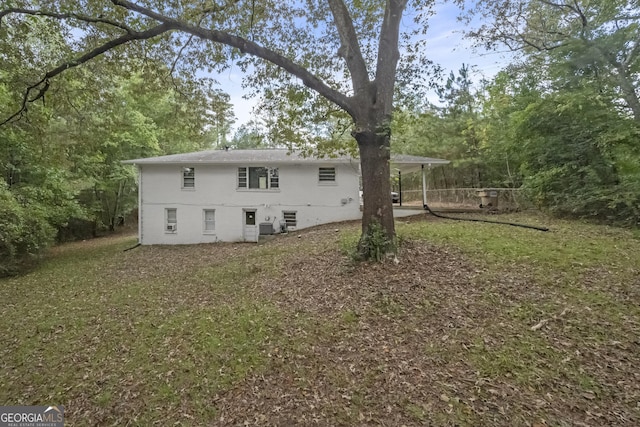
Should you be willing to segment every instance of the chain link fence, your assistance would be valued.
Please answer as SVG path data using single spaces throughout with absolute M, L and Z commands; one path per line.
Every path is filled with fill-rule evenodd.
M 453 189 L 439 189 L 427 190 L 426 195 L 428 205 L 432 208 L 469 208 L 467 209 L 479 208 L 482 200 L 478 194 L 480 188 L 455 188 Z M 533 209 L 536 207 L 525 196 L 523 192 L 519 189 L 513 188 L 491 188 L 492 191 L 496 191 L 498 199 L 497 210 L 522 210 Z M 422 205 L 422 190 L 402 190 L 402 203 L 409 206 L 416 205 Z

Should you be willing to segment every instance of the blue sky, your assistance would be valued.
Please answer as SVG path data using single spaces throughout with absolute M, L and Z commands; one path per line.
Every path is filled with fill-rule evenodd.
M 488 52 L 482 49 L 474 49 L 472 41 L 463 38 L 464 25 L 456 19 L 460 12 L 459 8 L 449 2 L 445 3 L 438 1 L 435 10 L 435 15 L 429 20 L 429 29 L 426 37 L 430 59 L 444 68 L 446 76 L 451 71 L 457 72 L 463 63 L 475 68 L 478 72 L 476 79 L 492 77 L 508 63 L 509 54 L 505 52 Z M 242 75 L 239 69 L 233 66 L 230 70 L 216 77 L 223 89 L 230 95 L 237 121 L 234 128 L 249 121 L 252 117 L 251 111 L 256 102 L 255 99 L 243 99 L 244 92 L 241 86 Z M 430 97 L 430 101 L 436 103 L 438 98 L 434 92 Z M 406 16 L 405 21 L 410 22 L 411 18 Z

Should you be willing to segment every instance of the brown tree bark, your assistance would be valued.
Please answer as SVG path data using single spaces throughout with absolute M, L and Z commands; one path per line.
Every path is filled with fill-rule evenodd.
M 354 135 L 359 145 L 363 191 L 362 237 L 366 236 L 373 224 L 379 224 L 383 229 L 389 244 L 388 251 L 395 251 L 395 230 L 391 197 L 390 172 L 390 136 L 388 132 L 362 131 Z M 362 251 L 362 238 L 360 246 Z

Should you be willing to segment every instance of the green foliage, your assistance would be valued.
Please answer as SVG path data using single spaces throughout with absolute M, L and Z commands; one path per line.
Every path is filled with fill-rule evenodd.
M 17 273 L 20 268 L 40 255 L 52 241 L 55 235 L 55 230 L 50 224 L 45 216 L 46 210 L 39 204 L 22 205 L 7 188 L 6 184 L 0 182 L 0 277 Z
M 392 123 L 393 133 L 393 152 L 422 156 L 444 158 L 453 161 L 450 166 L 437 168 L 441 175 L 433 176 L 430 188 L 474 187 L 490 185 L 487 182 L 486 164 L 482 161 L 483 123 L 481 113 L 480 91 L 472 83 L 472 71 L 467 65 L 463 64 L 457 74 L 452 72 L 442 87 L 437 90 L 443 107 L 434 107 L 422 112 L 400 111 L 396 112 Z
M 520 166 L 523 162 L 522 155 L 521 142 L 516 133 L 516 122 L 521 111 L 525 110 L 531 103 L 537 102 L 540 98 L 540 77 L 536 74 L 536 70 L 528 67 L 511 66 L 496 75 L 494 79 L 485 88 L 482 101 L 482 126 L 481 157 L 484 168 L 484 185 L 495 187 L 521 187 L 524 177 Z
M 568 63 L 542 68 L 540 61 L 534 59 L 511 66 L 497 75 L 484 89 L 469 96 L 468 71 L 463 67 L 458 76 L 452 74 L 440 93 L 445 104 L 442 109 L 420 113 L 402 112 L 394 116 L 394 150 L 409 154 L 443 157 L 453 161 L 449 168 L 438 168 L 437 176 L 431 174 L 430 188 L 446 188 L 468 186 L 522 187 L 524 194 L 540 208 L 559 216 L 577 217 L 637 226 L 640 220 L 640 149 L 637 143 L 640 133 L 638 122 L 627 112 L 622 112 L 609 91 L 596 79 L 573 80 Z
M 216 138 L 224 138 L 233 119 L 227 95 L 213 88 L 210 80 L 184 75 L 171 76 L 163 58 L 151 58 L 144 55 L 130 56 L 133 51 L 118 51 L 127 62 L 113 61 L 107 54 L 82 67 L 70 69 L 49 83 L 49 91 L 42 99 L 30 105 L 23 119 L 0 126 L 0 180 L 15 201 L 33 215 L 34 224 L 18 227 L 25 240 L 38 240 L 37 249 L 12 247 L 8 252 L 32 254 L 40 251 L 50 239 L 40 239 L 43 220 L 50 227 L 58 231 L 60 238 L 80 237 L 85 238 L 107 230 L 113 230 L 137 205 L 136 168 L 120 164 L 122 160 L 157 155 L 193 151 L 211 147 Z M 0 115 L 3 120 L 13 114 L 21 101 L 25 87 L 40 78 L 43 71 L 57 66 L 69 53 L 77 39 L 66 37 L 66 30 L 57 21 L 28 15 L 24 20 L 4 18 L 0 30 Z M 87 34 L 89 44 L 97 42 Z M 41 231 L 31 233 L 29 227 Z
M 551 80 L 566 87 L 589 85 L 597 86 L 599 91 L 609 97 L 609 107 L 632 114 L 636 121 L 640 122 L 640 82 L 637 77 L 640 70 L 640 52 L 638 48 L 637 37 L 640 18 L 637 13 L 637 3 L 626 0 L 577 0 L 569 2 L 483 0 L 476 3 L 476 12 L 481 13 L 484 19 L 480 28 L 470 31 L 471 36 L 491 47 L 501 42 L 511 49 L 521 49 L 529 59 L 536 62 L 536 68 L 547 71 Z
M 637 170 L 626 168 L 621 172 L 617 166 L 618 159 L 629 161 L 631 152 L 620 148 L 634 146 L 640 132 L 630 120 L 619 117 L 617 113 L 607 108 L 598 96 L 587 92 L 560 93 L 542 98 L 519 114 L 516 136 L 522 145 L 522 170 L 525 177 L 524 186 L 538 205 L 558 215 L 589 218 L 637 225 L 640 218 L 640 189 L 636 186 L 639 176 Z
M 242 125 L 237 129 L 229 146 L 238 149 L 251 149 L 266 147 L 266 141 L 265 132 L 256 121 L 251 121 Z

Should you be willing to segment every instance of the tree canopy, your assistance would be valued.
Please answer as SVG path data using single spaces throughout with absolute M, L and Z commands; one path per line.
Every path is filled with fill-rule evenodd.
M 631 115 L 640 123 L 640 83 L 637 78 L 640 71 L 640 5 L 637 0 L 561 0 L 557 1 L 543 0 L 480 0 L 478 10 L 486 19 L 477 30 L 471 32 L 471 36 L 491 48 L 502 43 L 513 50 L 521 51 L 529 57 L 538 61 L 537 67 L 549 69 L 551 73 L 565 84 L 581 84 L 586 80 L 598 85 L 603 92 L 607 92 L 611 102 Z
M 196 150 L 211 146 L 214 138 L 211 134 L 211 111 L 228 109 L 208 81 L 170 77 L 164 62 L 131 58 L 125 63 L 98 58 L 85 66 L 73 68 L 48 83 L 47 94 L 28 104 L 21 120 L 13 120 L 0 127 L 0 168 L 5 214 L 3 222 L 12 222 L 2 233 L 3 244 L 0 269 L 1 274 L 11 273 L 38 254 L 55 239 L 86 238 L 108 229 L 112 230 L 130 214 L 137 204 L 134 169 L 120 163 L 122 159 Z M 71 50 L 73 41 L 56 22 L 31 15 L 23 27 L 15 23 L 3 23 L 2 30 L 6 36 L 0 40 L 0 61 L 4 62 L 0 75 L 0 116 L 9 118 L 22 101 L 28 81 L 43 68 L 53 67 Z M 35 29 L 36 33 L 25 39 L 21 38 Z

